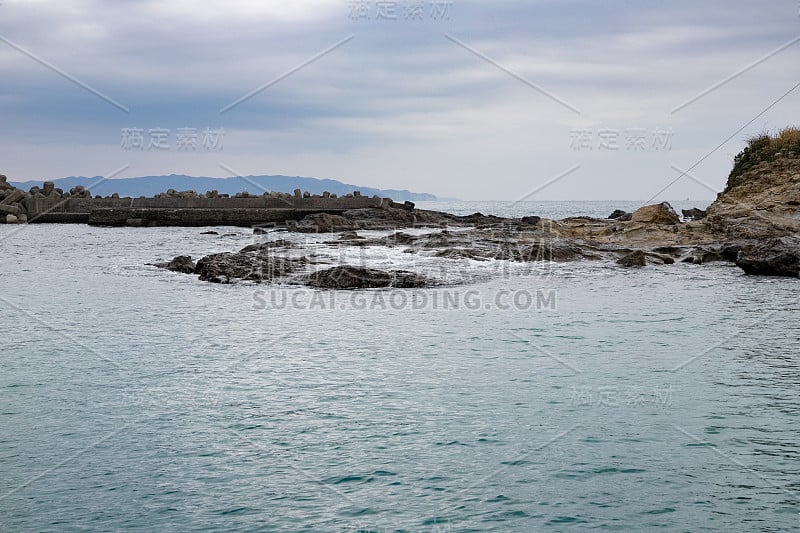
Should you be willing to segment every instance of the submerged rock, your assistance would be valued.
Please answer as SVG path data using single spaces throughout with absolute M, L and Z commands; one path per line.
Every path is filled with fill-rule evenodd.
M 340 234 L 339 239 L 340 241 L 355 240 L 360 240 L 365 239 L 365 237 L 358 235 L 358 233 L 354 231 L 348 231 Z
M 638 250 L 626 255 L 618 260 L 617 263 L 622 266 L 629 267 L 642 267 L 647 265 L 647 258 L 645 252 Z
M 241 249 L 239 253 L 257 252 L 261 251 L 265 251 L 276 248 L 292 248 L 295 246 L 293 242 L 283 239 L 278 239 L 278 240 L 255 244 L 249 245 Z
M 191 256 L 178 256 L 166 263 L 159 263 L 154 265 L 154 266 L 176 272 L 188 274 L 194 273 L 195 269 L 195 264 L 193 261 Z
M 428 286 L 430 282 L 427 278 L 411 272 L 403 271 L 385 271 L 368 268 L 348 266 L 338 266 L 308 275 L 298 280 L 303 284 L 316 288 L 339 289 L 390 288 L 416 288 Z
M 800 237 L 791 236 L 762 240 L 742 247 L 737 256 L 736 265 L 743 269 L 745 273 L 753 275 L 760 275 L 794 277 L 800 276 Z
M 674 264 L 675 260 L 668 255 L 664 255 L 657 253 L 640 250 L 635 250 L 628 253 L 621 258 L 617 260 L 617 263 L 626 267 L 641 267 L 649 265 L 659 265 Z
M 302 259 L 299 260 L 277 257 L 269 253 L 252 253 L 240 252 L 238 253 L 219 253 L 203 257 L 197 262 L 194 273 L 198 274 L 200 280 L 216 283 L 230 283 L 236 280 L 243 280 L 261 282 L 288 275 L 294 271 L 298 263 L 306 261 Z
M 738 243 L 728 243 L 719 245 L 710 245 L 698 246 L 691 250 L 688 256 L 682 259 L 683 263 L 703 264 L 711 262 L 719 262 L 724 261 L 731 262 L 735 262 L 742 245 Z

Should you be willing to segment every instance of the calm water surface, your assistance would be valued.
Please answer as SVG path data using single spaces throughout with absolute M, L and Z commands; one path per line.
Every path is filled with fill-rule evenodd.
M 418 264 L 400 249 L 367 251 L 366 262 L 383 266 L 436 268 L 469 281 L 465 286 L 412 293 L 419 306 L 380 304 L 382 291 L 363 291 L 369 305 L 347 293 L 326 293 L 327 304 L 307 305 L 314 293 L 290 286 L 272 290 L 302 296 L 294 306 L 259 306 L 255 292 L 271 289 L 247 284 L 217 286 L 146 265 L 184 252 L 194 256 L 237 249 L 254 241 L 247 228 L 217 228 L 225 236 L 201 235 L 199 228 L 143 229 L 34 225 L 25 228 L 1 226 L 0 294 L 5 342 L 0 353 L 0 526 L 2 531 L 435 531 L 637 530 L 796 531 L 800 526 L 800 370 L 797 280 L 747 277 L 730 265 L 675 265 L 628 271 L 607 263 L 571 263 L 534 271 L 504 265 L 431 259 Z M 536 290 L 548 295 L 547 305 L 496 307 L 496 295 L 531 294 Z M 481 305 L 432 305 L 434 294 L 462 297 L 469 292 Z M 469 211 L 491 212 L 485 204 Z

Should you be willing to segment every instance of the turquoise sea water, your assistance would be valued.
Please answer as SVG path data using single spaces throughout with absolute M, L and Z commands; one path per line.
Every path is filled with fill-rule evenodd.
M 173 256 L 240 249 L 254 240 L 246 228 L 216 228 L 222 235 L 201 235 L 198 228 L 144 229 L 35 225 L 23 228 L 1 225 L 0 294 L 4 341 L 0 361 L 0 531 L 534 531 L 541 530 L 796 531 L 800 525 L 800 370 L 797 279 L 745 277 L 735 266 L 681 264 L 628 270 L 604 263 L 571 263 L 539 268 L 437 259 L 419 262 L 397 249 L 370 250 L 357 259 L 373 265 L 433 269 L 468 280 L 463 286 L 410 293 L 419 306 L 390 303 L 386 291 L 324 294 L 337 299 L 311 305 L 316 293 L 299 288 L 208 284 L 146 265 Z M 497 297 L 539 292 L 548 296 L 544 306 L 499 305 Z M 298 296 L 290 306 L 259 305 L 258 290 Z M 433 305 L 433 296 L 463 297 L 469 292 L 480 305 Z M 552 211 L 582 214 L 579 208 L 561 204 Z M 548 215 L 541 206 L 522 205 L 526 213 Z M 470 211 L 491 212 L 491 206 L 475 204 Z

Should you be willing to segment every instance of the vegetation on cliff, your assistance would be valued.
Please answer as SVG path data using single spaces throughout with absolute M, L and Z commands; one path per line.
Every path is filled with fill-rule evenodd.
M 773 135 L 768 132 L 764 132 L 747 139 L 747 146 L 735 157 L 733 169 L 729 175 L 726 187 L 723 192 L 727 192 L 741 182 L 741 178 L 748 170 L 765 161 L 773 161 L 780 155 L 800 155 L 800 128 L 794 127 L 787 127 Z

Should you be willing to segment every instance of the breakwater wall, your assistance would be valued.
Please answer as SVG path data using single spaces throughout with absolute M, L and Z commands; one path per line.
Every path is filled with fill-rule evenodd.
M 351 209 L 378 208 L 392 205 L 392 200 L 375 197 L 370 198 L 358 196 L 333 198 L 317 197 L 271 197 L 264 196 L 240 198 L 169 197 L 111 198 L 70 198 L 66 199 L 30 197 L 23 200 L 29 223 L 84 223 L 107 226 L 196 226 L 225 225 L 248 226 L 273 223 L 280 224 L 290 220 L 298 220 L 309 214 L 325 212 L 330 213 L 340 213 Z

